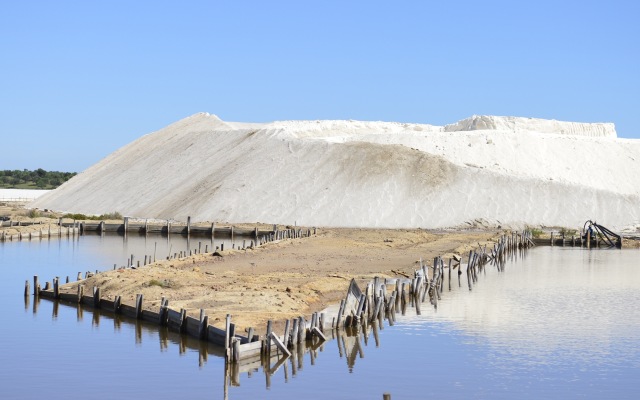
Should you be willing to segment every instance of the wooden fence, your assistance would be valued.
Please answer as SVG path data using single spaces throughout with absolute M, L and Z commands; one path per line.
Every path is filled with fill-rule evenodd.
M 129 318 L 133 321 L 145 321 L 182 336 L 187 336 L 219 347 L 227 362 L 225 370 L 225 399 L 228 385 L 239 385 L 239 373 L 251 371 L 262 366 L 269 386 L 271 377 L 289 358 L 295 375 L 295 359 L 301 360 L 308 351 L 313 361 L 315 351 L 328 339 L 343 340 L 339 345 L 340 355 L 346 354 L 348 364 L 352 366 L 357 356 L 363 357 L 363 350 L 359 340 L 359 332 L 372 330 L 378 346 L 378 330 L 383 328 L 385 319 L 390 326 L 394 325 L 398 314 L 405 315 L 408 308 L 414 308 L 416 314 L 420 316 L 422 305 L 427 301 L 436 309 L 444 293 L 457 283 L 459 287 L 466 286 L 471 291 L 483 269 L 493 266 L 502 272 L 507 260 L 535 245 L 529 232 L 515 233 L 503 235 L 491 249 L 486 245 L 469 252 L 466 263 L 459 257 L 449 258 L 446 263 L 442 257 L 435 257 L 431 266 L 421 260 L 413 275 L 400 278 L 374 279 L 367 284 L 364 293 L 353 279 L 336 314 L 326 312 L 314 313 L 307 319 L 303 316 L 285 321 L 284 332 L 280 335 L 273 330 L 273 321 L 267 321 L 266 334 L 261 337 L 255 334 L 253 328 L 248 328 L 245 333 L 237 332 L 231 315 L 227 314 L 224 329 L 210 325 L 205 311 L 201 309 L 198 319 L 188 315 L 185 309 L 175 310 L 170 308 L 168 299 L 162 298 L 160 306 L 156 310 L 145 309 L 143 296 L 138 294 L 133 304 L 125 304 L 119 295 L 112 300 L 102 298 L 99 286 L 86 291 L 84 285 L 78 285 L 76 294 L 61 292 L 58 276 L 41 288 L 38 276 L 33 277 L 33 294 L 37 300 L 43 298 L 95 309 L 100 312 Z M 286 233 L 272 233 L 264 240 L 279 240 L 288 236 L 293 237 L 303 233 L 290 231 Z M 24 295 L 28 298 L 32 292 L 29 279 L 25 283 Z M 351 345 L 347 346 L 347 338 L 354 338 Z M 391 398 L 386 392 L 383 398 Z

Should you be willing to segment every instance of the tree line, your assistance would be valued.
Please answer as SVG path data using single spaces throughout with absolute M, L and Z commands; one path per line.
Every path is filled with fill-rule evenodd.
M 59 186 L 77 174 L 73 172 L 47 171 L 39 167 L 38 169 L 33 171 L 25 169 L 21 170 L 0 170 L 0 188 L 31 189 L 53 189 Z

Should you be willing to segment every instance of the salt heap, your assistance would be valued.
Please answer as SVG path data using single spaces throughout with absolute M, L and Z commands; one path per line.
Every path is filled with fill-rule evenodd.
M 518 227 L 528 225 L 580 227 L 589 218 L 611 227 L 624 227 L 640 219 L 640 145 L 637 140 L 618 139 L 613 124 L 589 124 L 514 117 L 476 116 L 445 126 L 403 123 L 348 121 L 282 121 L 260 124 L 226 122 L 209 113 L 198 113 L 138 139 L 113 153 L 55 190 L 34 201 L 33 207 L 92 214 L 118 211 L 125 215 L 147 218 L 206 221 L 254 222 L 343 227 L 426 228 L 456 227 L 483 224 Z

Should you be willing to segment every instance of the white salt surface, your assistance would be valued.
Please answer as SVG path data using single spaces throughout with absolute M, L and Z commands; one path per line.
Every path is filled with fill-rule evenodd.
M 29 201 L 39 197 L 44 194 L 50 192 L 50 190 L 26 189 L 0 189 L 0 201 Z
M 618 138 L 613 124 L 588 124 L 513 117 L 475 116 L 445 127 L 421 124 L 350 121 L 281 121 L 263 124 L 225 122 L 213 115 L 200 112 L 156 132 L 146 135 L 115 152 L 58 188 L 34 202 L 34 207 L 94 214 L 117 211 L 135 217 L 185 220 L 188 215 L 194 220 L 273 223 L 323 226 L 440 228 L 484 224 L 519 227 L 526 224 L 533 225 L 579 227 L 589 218 L 614 228 L 628 227 L 640 220 L 640 141 Z

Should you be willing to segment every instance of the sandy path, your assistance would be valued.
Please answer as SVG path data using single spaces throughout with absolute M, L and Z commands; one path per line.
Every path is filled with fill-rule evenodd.
M 240 331 L 252 326 L 259 332 L 265 331 L 267 319 L 275 320 L 277 327 L 287 319 L 303 315 L 307 317 L 314 312 L 336 303 L 344 296 L 351 278 L 356 278 L 361 285 L 375 276 L 396 277 L 401 273 L 411 275 L 420 256 L 427 261 L 438 255 L 463 254 L 479 243 L 486 243 L 499 235 L 498 231 L 474 231 L 440 232 L 417 230 L 328 229 L 319 231 L 317 236 L 271 243 L 254 250 L 240 251 L 225 251 L 222 256 L 203 254 L 178 260 L 162 261 L 135 270 L 131 269 L 105 272 L 80 282 L 88 288 L 99 285 L 104 297 L 112 299 L 120 294 L 124 303 L 133 304 L 137 293 L 143 294 L 145 307 L 156 311 L 163 296 L 169 299 L 171 309 L 185 308 L 192 315 L 197 317 L 200 308 L 204 308 L 209 316 L 209 323 L 222 328 L 227 313 L 231 314 Z M 78 282 L 63 286 L 64 291 L 76 292 Z

